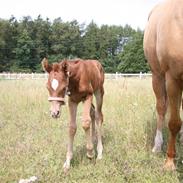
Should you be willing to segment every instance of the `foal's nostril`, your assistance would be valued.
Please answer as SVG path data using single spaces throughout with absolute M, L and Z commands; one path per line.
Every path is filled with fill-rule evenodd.
M 60 113 L 61 112 L 57 111 L 55 112 L 54 112 L 51 114 L 53 118 L 58 118 Z
M 60 112 L 58 110 L 56 115 L 58 116 Z

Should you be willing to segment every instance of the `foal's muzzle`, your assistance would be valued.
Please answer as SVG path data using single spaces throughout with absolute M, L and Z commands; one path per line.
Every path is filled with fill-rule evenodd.
M 65 99 L 60 97 L 49 97 L 48 100 L 49 101 L 51 102 L 51 110 L 50 108 L 51 116 L 54 118 L 59 118 L 60 116 L 60 112 L 61 114 L 60 110 L 60 106 L 64 104 L 65 104 Z
M 55 117 L 55 119 L 60 117 L 60 111 L 58 111 L 52 112 L 51 110 L 51 115 L 54 119 Z

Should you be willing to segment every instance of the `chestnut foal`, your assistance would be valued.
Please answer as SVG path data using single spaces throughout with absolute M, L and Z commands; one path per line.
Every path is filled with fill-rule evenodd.
M 68 102 L 70 118 L 69 127 L 69 139 L 67 151 L 66 160 L 63 167 L 65 172 L 69 171 L 70 166 L 70 162 L 73 156 L 73 142 L 77 127 L 76 122 L 76 118 L 77 108 L 78 104 L 82 101 L 84 105 L 82 119 L 82 126 L 85 131 L 87 144 L 86 143 L 87 153 L 87 157 L 92 158 L 94 157 L 94 147 L 93 143 L 95 138 L 95 121 L 96 119 L 97 139 L 97 159 L 101 159 L 103 149 L 101 133 L 101 128 L 103 120 L 102 107 L 104 91 L 103 85 L 104 81 L 104 73 L 103 69 L 101 65 L 98 61 L 94 60 L 83 60 L 79 59 L 71 61 L 72 60 L 64 60 L 59 63 L 49 64 L 47 59 L 45 57 L 42 62 L 42 66 L 45 71 L 49 74 L 48 78 L 47 87 L 49 94 L 48 100 L 50 101 L 51 105 L 51 116 L 54 118 L 59 118 L 61 111 L 61 105 L 65 104 L 65 99 L 66 93 L 68 96 Z M 93 99 L 93 94 L 96 99 L 96 112 L 92 103 Z

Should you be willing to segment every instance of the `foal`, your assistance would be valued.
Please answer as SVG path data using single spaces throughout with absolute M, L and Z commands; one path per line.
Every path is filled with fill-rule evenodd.
M 63 167 L 65 172 L 69 171 L 70 166 L 70 162 L 73 156 L 73 142 L 77 127 L 76 122 L 77 105 L 82 101 L 84 106 L 83 110 L 82 121 L 82 126 L 85 131 L 86 135 L 87 145 L 86 143 L 87 153 L 87 157 L 93 158 L 94 154 L 94 149 L 93 142 L 95 138 L 95 122 L 96 120 L 97 134 L 97 159 L 101 159 L 103 149 L 101 133 L 101 128 L 103 120 L 102 107 L 104 91 L 103 85 L 104 81 L 104 73 L 103 69 L 101 65 L 98 61 L 94 60 L 83 60 L 79 59 L 72 61 L 68 60 L 64 60 L 59 63 L 49 64 L 47 59 L 45 57 L 42 62 L 43 69 L 49 74 L 48 78 L 47 87 L 49 94 L 48 100 L 51 104 L 51 116 L 54 118 L 58 118 L 61 113 L 61 106 L 65 103 L 65 99 L 66 93 L 68 96 L 68 102 L 70 118 L 69 125 L 69 139 L 67 151 L 66 160 Z M 92 103 L 93 99 L 93 94 L 96 99 L 96 112 Z

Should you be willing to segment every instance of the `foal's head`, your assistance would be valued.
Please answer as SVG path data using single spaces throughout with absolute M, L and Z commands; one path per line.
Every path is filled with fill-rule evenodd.
M 47 88 L 49 92 L 49 95 L 48 100 L 51 104 L 51 108 L 50 109 L 51 115 L 53 118 L 57 118 L 60 116 L 61 110 L 61 105 L 64 105 L 65 103 L 65 97 L 67 89 L 68 84 L 67 69 L 67 61 L 63 61 L 60 63 L 49 64 L 47 59 L 45 57 L 42 62 L 42 66 L 45 71 L 49 74 L 47 84 Z

